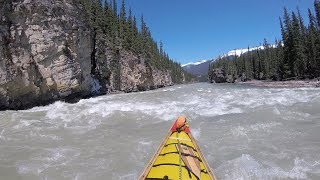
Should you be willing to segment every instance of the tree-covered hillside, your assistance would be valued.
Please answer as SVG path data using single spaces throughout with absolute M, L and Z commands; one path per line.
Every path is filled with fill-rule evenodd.
M 269 44 L 265 39 L 262 48 L 248 52 L 239 56 L 232 60 L 221 58 L 209 66 L 209 79 L 213 77 L 214 69 L 222 69 L 226 76 L 232 76 L 234 79 L 241 78 L 241 80 L 247 80 L 254 79 L 263 80 L 267 79 L 276 80 L 303 79 L 309 78 L 310 79 L 320 77 L 320 0 L 314 0 L 315 15 L 311 9 L 308 10 L 309 17 L 308 22 L 305 22 L 300 13 L 299 9 L 295 12 L 288 13 L 288 9 L 284 8 L 284 16 L 280 19 L 280 23 L 282 36 L 282 40 L 276 40 L 273 45 Z
M 76 0 L 86 13 L 86 16 L 89 26 L 94 33 L 92 38 L 96 40 L 99 46 L 108 46 L 112 48 L 115 54 L 121 49 L 124 49 L 144 58 L 150 66 L 162 70 L 169 70 L 171 73 L 172 81 L 175 83 L 181 83 L 184 78 L 187 82 L 193 77 L 182 69 L 180 63 L 176 62 L 169 58 L 168 54 L 164 51 L 162 42 L 158 43 L 152 38 L 151 33 L 143 17 L 143 15 L 139 18 L 132 14 L 131 8 L 126 9 L 125 1 L 122 0 L 120 8 L 118 10 L 117 0 L 107 0 L 103 1 L 97 0 Z M 93 54 L 91 57 L 93 65 L 95 63 L 95 59 L 100 59 L 95 57 L 106 52 L 95 52 L 96 47 L 93 47 Z M 118 67 L 117 62 L 111 62 L 113 65 L 111 71 L 117 71 Z M 96 70 L 97 66 L 92 67 L 93 75 Z M 100 62 L 100 64 L 107 63 L 105 62 Z M 136 22 L 140 20 L 140 23 Z M 139 23 L 140 27 L 138 27 Z

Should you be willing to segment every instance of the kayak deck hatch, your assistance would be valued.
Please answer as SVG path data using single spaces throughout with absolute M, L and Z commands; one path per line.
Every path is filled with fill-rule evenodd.
M 204 158 L 196 142 L 189 129 L 188 124 L 185 119 L 186 126 L 182 129 L 179 129 L 177 124 L 180 116 L 173 125 L 165 138 L 161 144 L 153 157 L 139 178 L 141 180 L 163 180 L 168 179 L 183 180 L 187 179 L 208 180 L 212 180 L 216 179 L 213 173 Z

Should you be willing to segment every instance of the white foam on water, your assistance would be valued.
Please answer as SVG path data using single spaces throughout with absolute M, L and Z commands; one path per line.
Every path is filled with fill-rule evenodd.
M 70 112 L 68 108 L 68 104 L 60 101 L 58 101 L 48 106 L 48 110 L 46 114 L 46 117 L 50 119 L 57 119 L 68 120 L 73 117 L 68 118 L 67 115 L 71 113 Z
M 257 104 L 257 100 L 251 99 L 247 99 L 245 100 L 237 101 L 236 104 L 245 106 L 250 107 L 248 106 L 252 107 L 256 107 L 262 105 L 258 103 Z
M 52 152 L 54 153 L 50 156 L 45 158 L 46 159 L 41 159 L 49 162 L 53 162 L 51 161 L 55 162 L 59 160 L 60 159 L 64 158 L 64 157 L 63 153 L 62 153 L 58 151 L 56 152 Z
M 275 122 L 272 122 L 268 123 L 258 123 L 250 125 L 244 126 L 238 126 L 231 128 L 231 134 L 234 136 L 244 136 L 248 137 L 251 133 L 256 132 L 272 133 L 272 128 L 277 127 L 275 126 L 280 126 L 283 124 L 281 123 Z
M 49 140 L 58 141 L 62 140 L 63 138 L 59 136 L 52 134 L 42 134 L 36 131 L 37 132 L 30 131 L 30 138 L 40 137 L 41 138 Z
M 177 106 L 175 102 L 166 103 L 160 104 L 148 103 L 144 102 L 138 103 L 140 102 L 113 102 L 109 103 L 100 103 L 92 106 L 92 107 L 88 109 L 88 113 L 91 114 L 99 115 L 103 117 L 106 117 L 111 115 L 116 112 L 131 112 L 147 114 L 147 115 L 154 116 L 161 119 L 168 120 L 172 120 L 172 116 L 173 117 L 180 113 L 185 109 L 178 106 Z
M 26 163 L 19 164 L 17 168 L 18 173 L 23 175 L 26 174 L 31 174 L 39 176 L 43 171 L 49 167 L 49 165 L 45 164 L 42 165 L 37 163 L 29 162 L 24 162 Z
M 24 176 L 29 174 L 34 175 L 48 176 L 48 179 L 55 178 L 52 173 L 63 173 L 62 177 L 85 179 L 91 175 L 99 177 L 100 173 L 105 173 L 114 179 L 136 179 L 139 171 L 150 154 L 159 143 L 153 135 L 147 136 L 145 132 L 138 132 L 128 135 L 128 139 L 118 135 L 122 133 L 116 131 L 129 124 L 136 127 L 155 126 L 162 124 L 166 121 L 174 121 L 178 115 L 186 115 L 191 118 L 194 123 L 190 123 L 193 134 L 198 140 L 218 137 L 210 144 L 204 144 L 204 148 L 211 148 L 220 145 L 227 155 L 219 154 L 212 155 L 213 163 L 216 158 L 221 157 L 218 162 L 224 162 L 215 171 L 220 179 L 299 179 L 310 178 L 310 173 L 319 173 L 320 169 L 318 156 L 311 152 L 302 157 L 295 159 L 300 149 L 289 146 L 295 143 L 295 137 L 303 138 L 307 148 L 318 148 L 311 134 L 317 130 L 311 130 L 317 125 L 314 107 L 299 108 L 306 104 L 311 106 L 319 104 L 320 91 L 307 89 L 235 88 L 227 86 L 198 85 L 175 86 L 154 91 L 125 94 L 110 95 L 81 100 L 74 104 L 59 102 L 43 107 L 33 108 L 29 110 L 6 112 L 2 117 L 8 118 L 8 122 L 0 132 L 0 143 L 4 140 L 14 145 L 0 151 L 4 154 L 8 153 L 5 149 L 16 150 L 14 146 L 21 147 L 19 143 L 31 143 L 35 148 L 31 149 L 22 146 L 32 153 L 23 159 L 12 159 L 11 163 L 16 164 L 17 172 Z M 246 142 L 247 137 L 258 136 L 265 139 L 265 144 L 269 146 L 264 151 L 261 159 L 261 149 L 248 149 L 255 146 L 256 141 Z M 110 167 L 119 158 L 122 162 L 124 154 L 130 157 L 124 160 L 133 165 L 128 171 L 121 171 Z M 290 138 L 290 142 L 278 142 L 272 133 L 283 135 Z M 294 128 L 298 119 L 313 123 L 306 123 L 299 127 L 299 132 Z M 258 119 L 259 112 L 270 114 L 270 120 Z M 106 154 L 112 154 L 109 159 L 97 160 L 99 153 Z M 277 154 L 282 145 L 293 150 Z M 113 143 L 111 149 L 100 147 L 102 143 Z M 235 150 L 233 145 L 242 142 L 247 145 Z M 203 132 L 203 124 L 216 131 Z M 88 154 L 85 146 L 87 142 L 93 147 Z M 269 155 L 273 157 L 266 162 L 260 160 Z M 237 114 L 241 114 L 245 121 L 238 121 Z M 234 159 L 235 153 L 240 152 L 244 155 Z M 311 162 L 305 161 L 314 157 L 317 161 Z M 45 149 L 53 145 L 58 148 Z M 125 120 L 132 121 L 126 125 Z M 277 165 L 278 160 L 283 164 Z M 72 147 L 65 147 L 66 143 Z M 194 127 L 192 124 L 201 124 Z M 263 148 L 263 144 L 257 148 Z M 134 146 L 130 142 L 134 141 Z M 231 156 L 231 160 L 226 159 Z M 87 170 L 88 172 L 80 173 Z
M 102 119 L 96 116 L 98 115 L 94 113 L 98 112 L 100 115 L 104 116 L 104 114 L 109 112 L 101 108 L 105 108 L 103 102 L 99 107 L 98 105 L 99 108 L 94 104 L 90 106 L 88 103 L 88 107 L 91 107 L 89 108 L 85 108 L 82 101 L 80 104 L 70 104 L 61 102 L 57 102 L 49 106 L 51 107 L 47 112 L 45 116 L 46 119 L 45 122 L 50 124 L 51 126 L 57 128 L 55 129 L 59 129 L 62 127 L 66 129 L 74 130 L 75 133 L 80 134 L 94 129 L 101 124 Z
M 24 160 L 19 162 L 16 164 L 18 172 L 18 173 L 23 175 L 26 174 L 31 174 L 36 175 L 38 176 L 49 168 L 67 164 L 67 163 L 73 159 L 74 159 L 80 155 L 81 154 L 77 151 L 72 149 L 66 148 L 55 148 L 51 149 L 46 149 L 43 151 L 30 157 L 29 158 L 28 160 Z
M 201 88 L 196 91 L 200 92 L 203 92 L 204 90 Z
M 117 180 L 119 178 L 119 180 L 136 180 L 138 176 L 139 175 L 135 172 L 136 173 L 130 173 L 125 175 L 121 175 L 120 177 L 116 177 Z
M 273 113 L 277 115 L 280 115 L 281 113 L 277 107 L 274 107 L 273 109 Z
M 40 106 L 34 107 L 30 109 L 23 110 L 19 110 L 16 112 L 23 113 L 32 113 L 45 112 L 50 109 L 51 105 L 46 105 L 48 106 Z
M 241 157 L 228 161 L 224 163 L 216 169 L 218 176 L 222 179 L 289 179 L 287 178 L 296 179 L 307 179 L 308 177 L 307 173 L 310 172 L 313 167 L 305 163 L 305 161 L 298 158 L 295 158 L 293 168 L 287 171 L 279 167 L 275 166 L 270 166 L 263 164 L 255 159 L 249 154 L 243 154 Z
M 310 117 L 311 115 L 308 113 L 294 111 L 290 111 L 290 114 L 292 114 L 292 116 L 299 117 L 301 117 L 299 118 L 303 120 Z
M 44 152 L 37 155 L 38 156 L 33 157 L 34 160 L 38 160 L 54 165 L 52 164 L 60 163 L 68 161 L 67 160 L 79 155 L 79 152 L 70 148 L 51 148 L 53 149 L 48 149 Z
M 167 91 L 172 92 L 176 90 L 175 88 L 165 88 L 161 91 L 165 92 L 169 92 Z M 142 91 L 142 93 L 143 93 L 143 92 Z
M 5 130 L 6 129 L 2 129 L 1 133 L 0 134 L 0 140 L 5 141 L 6 139 L 3 134 L 4 134 Z
M 211 117 L 229 114 L 236 114 L 245 112 L 247 109 L 251 109 L 266 105 L 270 106 L 281 105 L 289 106 L 297 102 L 304 102 L 309 100 L 311 98 L 306 98 L 304 94 L 301 99 L 299 93 L 294 90 L 273 90 L 268 89 L 264 90 L 256 89 L 247 89 L 243 90 L 238 90 L 241 91 L 236 93 L 229 91 L 227 91 L 222 94 L 210 93 L 209 98 L 205 96 L 200 97 L 196 95 L 182 96 L 184 98 L 177 101 L 173 100 L 169 101 L 163 101 L 159 103 L 133 101 L 135 100 L 126 98 L 130 98 L 131 94 L 120 94 L 116 96 L 105 96 L 83 100 L 74 105 L 70 105 L 60 102 L 55 103 L 49 108 L 46 116 L 50 119 L 62 119 L 66 122 L 71 121 L 75 118 L 90 116 L 101 116 L 102 118 L 106 118 L 112 115 L 116 112 L 123 112 L 144 113 L 166 121 L 174 119 L 179 115 L 185 112 L 194 113 L 203 116 Z M 167 91 L 172 91 L 176 88 L 164 88 L 164 89 L 156 92 Z M 122 97 L 127 99 L 127 101 L 120 100 L 114 101 L 116 97 Z M 70 107 L 76 106 L 75 111 L 70 111 Z M 205 91 L 201 88 L 196 91 Z M 181 89 L 183 87 L 177 87 L 177 89 Z M 276 109 L 275 114 L 279 113 Z M 77 116 L 73 116 L 76 112 Z M 275 92 L 279 95 L 274 95 Z
M 110 115 L 114 111 L 119 109 L 120 111 L 121 105 L 119 104 L 112 104 L 104 103 L 105 102 L 97 104 L 91 106 L 90 108 L 89 106 L 86 112 L 89 114 L 93 115 L 93 114 L 97 116 L 98 115 L 100 115 L 102 117 L 106 117 Z
M 271 133 L 271 129 L 274 127 L 283 125 L 281 124 L 283 123 L 275 122 L 272 122 L 268 123 L 259 123 L 248 126 L 250 127 L 250 130 L 255 131 L 263 131 Z
M 230 108 L 221 106 L 219 107 L 220 106 L 215 106 L 215 107 L 208 109 L 210 108 L 206 108 L 198 110 L 196 113 L 199 115 L 211 117 L 216 116 L 230 114 L 238 114 L 244 112 L 239 108 Z
M 307 90 L 299 89 L 247 89 L 243 90 L 239 90 L 238 92 L 231 93 L 233 94 L 237 93 L 237 96 L 230 96 L 230 92 L 224 92 L 222 97 L 220 98 L 223 98 L 225 103 L 230 104 L 230 103 L 236 105 L 242 106 L 248 109 L 256 108 L 262 106 L 273 106 L 277 105 L 284 106 L 291 106 L 296 103 L 299 103 L 308 102 L 315 98 L 315 97 L 320 96 L 320 93 L 310 93 L 309 94 Z M 232 101 L 227 101 L 231 99 L 232 97 Z
M 234 136 L 247 136 L 248 130 L 246 129 L 242 126 L 238 126 L 231 129 L 231 134 Z
M 310 120 L 311 114 L 299 111 L 294 109 L 295 110 L 288 110 L 282 113 L 282 118 L 288 120 L 288 121 L 292 121 L 292 120 L 305 122 L 309 121 L 313 121 L 312 120 L 311 118 Z
M 140 141 L 139 140 L 139 144 L 140 144 L 144 146 L 148 146 L 152 144 L 152 141 L 148 141 L 144 139 Z
M 193 135 L 195 139 L 199 139 L 201 135 L 201 127 L 200 126 L 197 128 L 192 128 L 192 135 Z
M 75 104 L 80 106 L 82 105 L 95 104 L 96 104 L 100 102 L 105 102 L 109 100 L 111 100 L 117 95 L 104 95 L 102 96 L 94 97 L 86 99 L 83 99 L 79 100 L 79 102 Z
M 17 125 L 13 126 L 13 129 L 18 129 L 27 128 L 28 127 L 34 123 L 37 123 L 41 121 L 35 120 L 27 120 L 21 119 Z

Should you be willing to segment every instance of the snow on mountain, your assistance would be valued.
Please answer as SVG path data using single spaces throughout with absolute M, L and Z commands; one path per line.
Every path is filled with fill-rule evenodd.
M 222 58 L 232 56 L 239 56 L 245 53 L 253 51 L 259 49 L 263 50 L 266 47 L 262 46 L 258 46 L 256 47 L 251 48 L 235 49 L 230 51 L 226 53 L 225 53 L 221 56 L 219 57 Z M 270 47 L 274 48 L 278 45 L 272 45 Z
M 256 46 L 258 47 L 249 48 L 235 49 L 221 55 L 216 58 L 209 60 L 203 60 L 196 62 L 192 62 L 182 65 L 183 68 L 188 72 L 195 75 L 206 75 L 209 67 L 210 63 L 220 58 L 226 58 L 230 57 L 231 60 L 234 56 L 240 57 L 239 56 L 248 52 L 253 51 L 259 49 L 264 49 L 264 46 Z M 277 45 L 272 45 L 269 47 L 275 48 L 276 46 Z
M 221 55 L 216 58 L 215 58 L 211 60 L 203 60 L 195 62 L 190 62 L 186 64 L 182 65 L 182 67 L 190 66 L 194 66 L 202 64 L 208 61 L 211 61 L 219 58 L 219 57 L 222 58 L 232 56 L 240 56 L 242 54 L 259 49 L 264 49 L 264 46 L 256 46 L 258 47 L 249 48 L 235 49 Z M 275 45 L 271 45 L 271 47 L 275 48 L 277 46 Z
M 206 62 L 211 60 L 200 60 L 202 61 L 194 62 L 190 62 L 186 64 L 182 65 L 182 67 L 193 65 L 195 66 Z
M 221 56 L 220 57 L 222 58 L 230 56 L 239 56 L 245 53 L 255 50 L 260 49 L 264 49 L 264 47 L 263 46 L 260 46 L 252 48 L 247 49 L 249 48 L 243 49 L 238 49 L 232 50 L 226 53 L 225 53 Z
M 206 75 L 208 70 L 209 64 L 210 64 L 212 60 L 201 60 L 203 61 L 199 61 L 194 63 L 189 63 L 182 65 L 183 69 L 192 74 L 197 76 L 202 75 Z

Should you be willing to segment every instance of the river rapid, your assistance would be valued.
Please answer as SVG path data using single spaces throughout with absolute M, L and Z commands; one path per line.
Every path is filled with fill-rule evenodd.
M 219 179 L 320 179 L 320 89 L 312 88 L 287 89 L 257 88 L 243 85 L 213 84 L 200 83 L 196 84 L 174 86 L 151 91 L 126 94 L 107 95 L 83 100 L 75 104 L 59 102 L 43 107 L 36 107 L 29 110 L 0 112 L 0 179 L 10 180 L 15 179 L 77 179 L 105 179 L 118 180 L 137 179 L 139 175 L 153 154 L 175 119 L 179 115 L 186 115 L 189 119 L 191 130 L 209 164 Z

